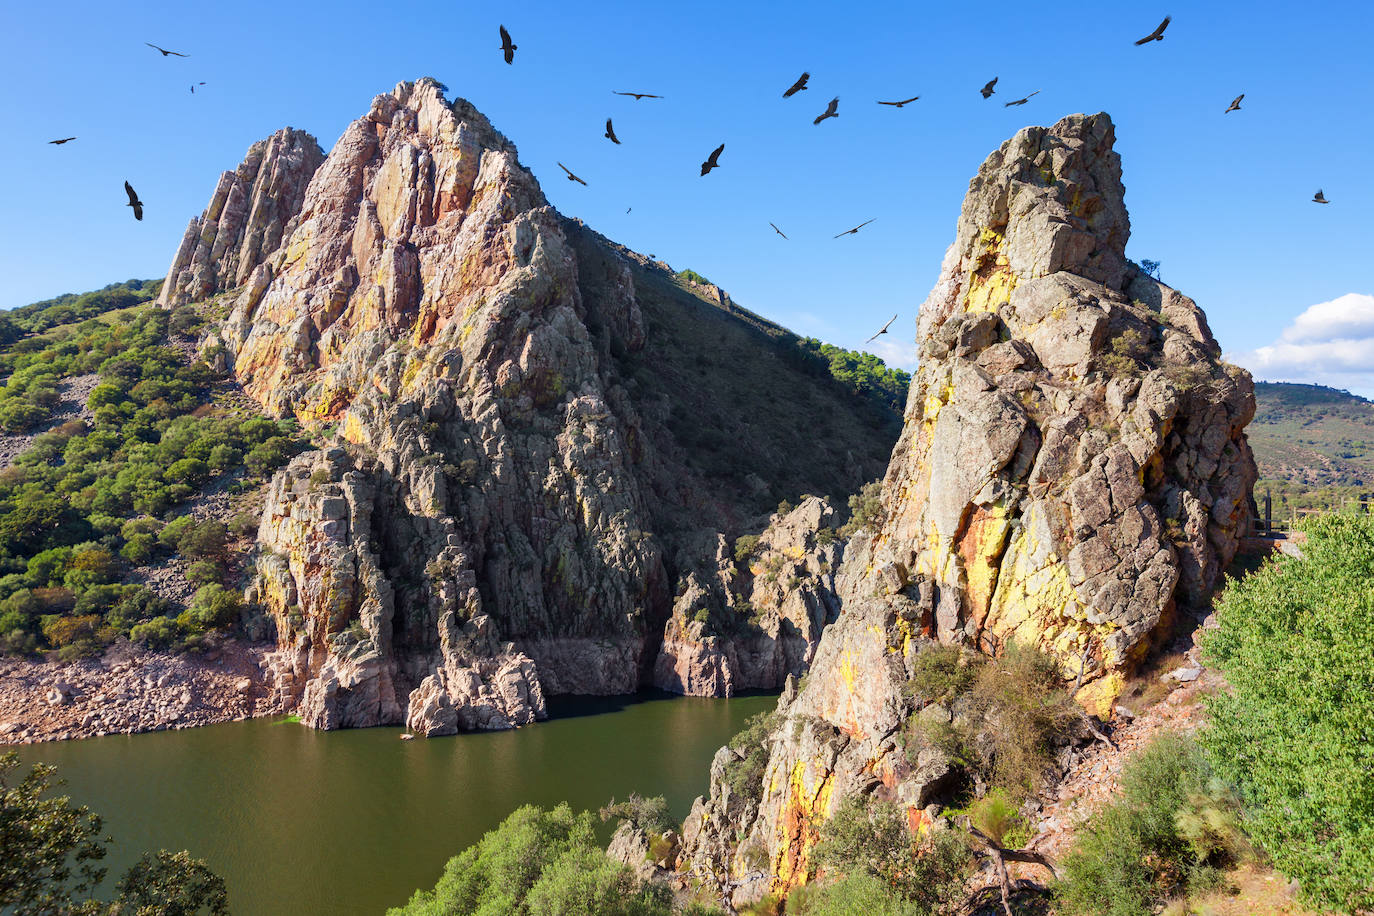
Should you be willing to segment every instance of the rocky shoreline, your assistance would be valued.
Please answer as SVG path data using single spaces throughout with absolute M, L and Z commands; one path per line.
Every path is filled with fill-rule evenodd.
M 0 657 L 0 746 L 187 728 L 276 714 L 282 711 L 264 685 L 265 658 L 275 647 L 226 639 L 196 655 L 155 652 L 121 641 L 98 658 L 66 663 Z

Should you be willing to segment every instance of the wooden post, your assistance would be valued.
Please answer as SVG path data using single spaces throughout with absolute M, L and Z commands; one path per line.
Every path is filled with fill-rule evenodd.
M 1270 489 L 1266 489 L 1264 497 L 1264 535 L 1269 536 L 1272 532 L 1272 502 Z

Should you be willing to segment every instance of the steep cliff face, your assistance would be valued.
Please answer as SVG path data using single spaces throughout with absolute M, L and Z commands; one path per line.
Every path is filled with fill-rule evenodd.
M 316 140 L 308 133 L 287 127 L 252 145 L 238 169 L 222 173 L 205 213 L 191 221 L 174 258 L 157 303 L 165 308 L 199 300 L 213 293 L 243 284 L 258 265 L 274 252 L 292 229 L 292 220 L 299 211 L 308 184 L 325 157 Z
M 696 677 L 691 662 L 658 661 L 666 630 L 676 648 L 700 607 L 676 597 L 691 590 L 694 570 L 719 570 L 722 545 L 766 525 L 769 506 L 805 493 L 845 494 L 881 472 L 895 432 L 882 414 L 799 362 L 788 334 L 729 303 L 694 296 L 663 269 L 555 213 L 509 143 L 469 103 L 446 101 L 436 83 L 419 81 L 378 97 L 367 115 L 349 126 L 311 181 L 283 244 L 228 293 L 232 312 L 206 344 L 223 345 L 244 388 L 271 412 L 338 435 L 339 447 L 299 458 L 273 482 L 260 532 L 259 597 L 276 618 L 281 646 L 278 689 L 310 725 L 329 727 L 405 722 L 423 734 L 520 724 L 542 715 L 545 693 L 626 693 L 655 681 L 690 692 L 726 693 L 743 686 L 775 687 L 809 655 L 826 610 L 807 597 L 788 610 L 733 619 L 709 650 L 731 658 L 718 675 Z M 796 532 L 786 544 L 803 559 L 811 549 Z
M 776 889 L 805 881 L 818 824 L 848 795 L 877 792 L 907 804 L 914 824 L 949 772 L 949 764 L 935 748 L 899 747 L 900 726 L 916 711 L 904 690 L 916 651 L 931 640 L 967 643 L 994 654 L 1010 640 L 1037 645 L 1062 659 L 1067 679 L 1083 670 L 1088 683 L 1078 697 L 1099 712 L 1109 708 L 1122 676 L 1171 622 L 1179 606 L 1203 607 L 1243 533 L 1255 467 L 1243 430 L 1255 410 L 1249 375 L 1224 364 L 1201 311 L 1188 298 L 1144 275 L 1123 256 L 1129 230 L 1112 122 L 1100 115 L 1067 117 L 1052 127 L 1024 129 L 987 159 L 972 182 L 939 281 L 922 308 L 917 335 L 922 363 L 911 390 L 904 427 L 883 483 L 881 520 L 849 541 L 836 583 L 842 613 L 823 635 L 804 689 L 785 691 L 767 744 L 769 760 L 757 798 L 735 798 L 721 776 L 733 752 L 725 748 L 713 769 L 712 796 L 699 802 L 686 824 L 684 864 L 700 871 L 741 874 L 754 846 L 767 852 Z

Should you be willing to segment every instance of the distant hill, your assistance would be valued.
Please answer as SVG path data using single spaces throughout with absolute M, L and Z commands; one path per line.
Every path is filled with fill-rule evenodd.
M 1374 491 L 1374 402 L 1340 389 L 1316 385 L 1256 382 L 1257 413 L 1247 432 L 1261 475 L 1255 491 L 1259 499 L 1267 487 L 1274 496 L 1276 517 L 1285 517 L 1290 507 L 1330 508 L 1362 492 Z

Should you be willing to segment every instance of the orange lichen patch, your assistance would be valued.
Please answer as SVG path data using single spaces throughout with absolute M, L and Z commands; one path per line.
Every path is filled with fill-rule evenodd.
M 359 417 L 354 413 L 350 412 L 345 414 L 340 432 L 344 439 L 354 444 L 363 444 L 367 438 L 367 431 Z
M 988 613 L 996 586 L 1002 555 L 1005 550 L 1011 523 L 1005 506 L 998 502 L 988 506 L 976 506 L 954 549 L 962 560 L 965 577 L 965 598 L 970 616 L 981 626 Z
M 908 805 L 906 809 L 907 819 L 907 825 L 909 832 L 919 839 L 933 826 L 933 818 L 923 809 Z
M 809 876 L 809 856 L 818 839 L 820 824 L 826 819 L 834 786 L 834 772 L 827 772 L 813 790 L 808 790 L 806 777 L 809 769 L 806 761 L 798 761 L 793 767 L 788 779 L 787 796 L 775 835 L 777 854 L 774 862 L 772 888 L 776 892 L 783 893 L 806 882 Z

